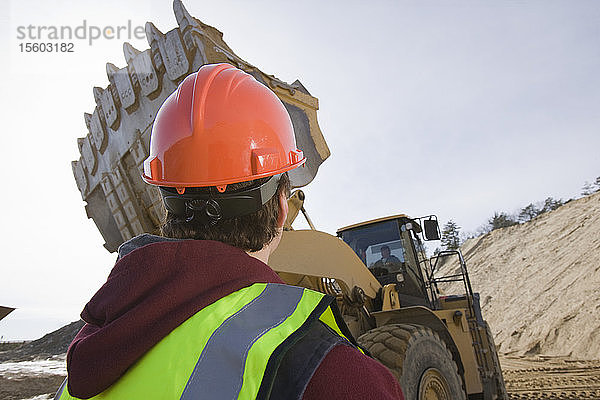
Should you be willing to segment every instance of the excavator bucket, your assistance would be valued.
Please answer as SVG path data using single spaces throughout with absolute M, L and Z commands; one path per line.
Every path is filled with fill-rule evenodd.
M 290 176 L 293 188 L 305 186 L 313 180 L 322 162 L 329 157 L 330 152 L 321 132 L 317 120 L 318 102 L 298 80 L 290 84 L 284 82 L 239 58 L 224 41 L 221 32 L 191 16 L 179 0 L 174 0 L 173 7 L 178 27 L 166 33 L 161 32 L 150 22 L 146 23 L 146 35 L 150 48 L 141 51 L 124 42 L 123 49 L 126 66 L 120 68 L 110 63 L 106 65 L 109 84 L 106 88 L 94 87 L 93 93 L 97 107 L 90 113 L 84 113 L 88 134 L 77 141 L 81 157 L 72 163 L 73 174 L 84 201 L 88 218 L 92 218 L 105 240 L 105 247 L 112 252 L 123 242 L 136 235 L 146 232 L 156 232 L 163 213 L 160 197 L 157 188 L 144 183 L 141 178 L 142 164 L 148 153 L 151 128 L 159 107 L 185 77 L 205 64 L 226 62 L 244 70 L 273 91 L 282 101 L 289 113 L 294 127 L 297 144 L 307 158 L 305 166 L 291 171 Z

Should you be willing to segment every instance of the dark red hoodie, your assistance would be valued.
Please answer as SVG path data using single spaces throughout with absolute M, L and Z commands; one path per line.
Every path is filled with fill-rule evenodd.
M 118 380 L 135 361 L 178 326 L 201 309 L 223 297 L 254 283 L 283 283 L 276 273 L 265 264 L 234 247 L 216 241 L 171 240 L 151 235 L 141 235 L 124 244 L 119 250 L 119 258 L 105 283 L 86 305 L 81 315 L 86 323 L 71 344 L 67 354 L 68 388 L 71 395 L 81 398 L 90 398 L 102 392 Z M 399 385 L 393 376 L 383 365 L 348 346 L 336 346 L 324 359 L 310 381 L 304 395 L 303 399 L 403 399 Z

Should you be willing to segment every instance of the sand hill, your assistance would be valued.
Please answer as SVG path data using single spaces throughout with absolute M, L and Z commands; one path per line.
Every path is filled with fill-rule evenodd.
M 582 359 L 600 359 L 600 192 L 571 202 L 551 212 L 543 214 L 526 223 L 493 231 L 485 235 L 467 241 L 461 248 L 465 257 L 474 291 L 480 292 L 484 318 L 489 322 L 495 335 L 495 341 L 502 353 L 558 355 Z M 442 271 L 451 271 L 455 266 L 447 264 Z M 455 287 L 446 291 L 458 293 L 459 289 Z

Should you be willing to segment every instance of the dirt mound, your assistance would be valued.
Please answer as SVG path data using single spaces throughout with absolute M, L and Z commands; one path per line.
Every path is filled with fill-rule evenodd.
M 551 212 L 540 215 L 528 223 L 496 230 L 477 238 L 468 240 L 461 248 L 469 269 L 473 290 L 481 293 L 481 300 L 484 316 L 490 324 L 501 352 L 532 355 L 537 354 L 568 356 L 583 359 L 600 359 L 600 321 L 598 315 L 600 305 L 600 192 L 571 202 Z M 444 266 L 441 272 L 450 272 L 457 267 L 450 264 Z M 446 288 L 446 293 L 459 292 L 459 287 Z
M 62 354 L 66 352 L 71 342 L 84 323 L 83 321 L 79 320 L 46 335 L 39 339 L 25 343 L 14 349 L 0 352 L 0 362 L 11 361 L 22 361 L 31 360 L 37 358 L 47 358 L 56 355 Z

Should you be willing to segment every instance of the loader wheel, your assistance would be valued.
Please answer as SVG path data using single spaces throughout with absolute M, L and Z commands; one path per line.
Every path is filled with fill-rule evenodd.
M 483 325 L 485 328 L 487 339 L 491 348 L 490 349 L 493 362 L 494 369 L 493 374 L 493 379 L 495 383 L 495 389 L 496 395 L 498 400 L 507 400 L 509 397 L 506 388 L 502 373 L 501 366 L 491 330 L 487 321 L 483 321 Z
M 409 324 L 399 324 L 397 325 L 388 325 L 373 329 L 358 338 L 359 344 L 369 351 L 373 357 L 390 369 L 401 385 L 406 400 L 465 400 L 466 396 L 463 387 L 463 383 L 451 354 L 443 341 L 435 332 L 424 326 Z

